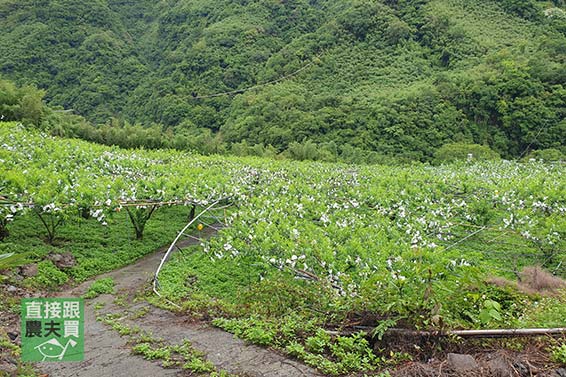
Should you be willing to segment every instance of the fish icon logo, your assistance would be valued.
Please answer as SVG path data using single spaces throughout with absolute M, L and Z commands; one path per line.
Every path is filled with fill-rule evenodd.
M 43 357 L 42 362 L 49 358 L 54 359 L 62 360 L 69 346 L 74 347 L 78 344 L 70 338 L 64 347 L 57 339 L 53 338 L 40 344 L 35 347 Z

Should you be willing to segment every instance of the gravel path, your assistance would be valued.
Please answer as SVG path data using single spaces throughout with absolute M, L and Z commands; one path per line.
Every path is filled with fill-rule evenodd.
M 150 282 L 155 270 L 167 248 L 164 247 L 132 264 L 97 277 L 112 277 L 116 284 L 117 295 L 102 295 L 93 300 L 85 300 L 85 354 L 84 361 L 71 363 L 37 363 L 39 369 L 50 376 L 57 377 L 79 376 L 92 377 L 129 376 L 144 377 L 189 375 L 179 368 L 163 368 L 156 362 L 148 361 L 131 353 L 127 343 L 127 338 L 122 337 L 108 326 L 96 320 L 96 316 L 111 313 L 123 313 L 125 308 L 114 304 L 115 296 L 125 293 L 131 297 Z M 142 301 L 127 310 L 137 310 L 145 306 L 149 309 L 148 313 L 135 321 L 135 325 L 157 337 L 162 338 L 169 344 L 181 344 L 186 338 L 198 350 L 206 353 L 208 359 L 218 368 L 235 374 L 258 377 L 297 376 L 321 376 L 316 371 L 295 360 L 290 359 L 274 351 L 247 344 L 228 333 L 201 323 L 196 323 L 188 318 L 152 306 Z M 76 297 L 82 295 L 95 278 L 74 288 L 60 292 L 59 297 Z M 96 311 L 93 304 L 101 302 L 105 304 L 103 308 Z M 187 247 L 197 241 L 186 240 L 180 247 Z M 206 237 L 213 235 L 213 230 L 204 231 Z

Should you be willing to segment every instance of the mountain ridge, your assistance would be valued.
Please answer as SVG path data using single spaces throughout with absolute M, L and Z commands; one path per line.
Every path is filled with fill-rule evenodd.
M 519 156 L 524 149 L 563 148 L 566 137 L 564 84 L 566 80 L 566 14 L 563 1 L 449 0 L 256 1 L 182 1 L 138 2 L 97 0 L 86 5 L 77 0 L 35 1 L 0 1 L 0 24 L 7 32 L 0 40 L 0 49 L 9 52 L 0 56 L 0 72 L 5 78 L 47 89 L 47 103 L 73 109 L 94 123 L 105 123 L 112 117 L 148 126 L 156 123 L 178 135 L 218 134 L 226 142 L 271 145 L 280 152 L 296 142 L 334 143 L 419 160 L 428 160 L 441 145 L 452 142 L 485 144 L 507 158 Z M 297 75 L 270 85 L 260 85 L 286 76 L 312 63 Z M 238 94 L 206 98 L 199 98 L 235 90 Z M 558 16 L 547 16 L 549 8 Z

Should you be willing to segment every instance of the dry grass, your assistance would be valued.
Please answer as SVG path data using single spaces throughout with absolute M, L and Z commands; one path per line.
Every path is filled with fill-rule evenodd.
M 478 368 L 474 370 L 454 370 L 450 368 L 447 361 L 444 356 L 431 360 L 427 363 L 417 362 L 411 362 L 401 366 L 391 373 L 392 377 L 502 377 L 543 376 L 549 377 L 554 376 L 553 371 L 557 366 L 552 364 L 549 360 L 541 345 L 535 342 L 535 343 L 527 347 L 524 351 L 520 352 L 502 349 L 497 349 L 490 352 L 472 352 L 470 348 L 466 353 L 474 357 L 478 364 Z
M 566 281 L 546 271 L 540 267 L 537 266 L 533 267 L 525 267 L 520 274 L 521 278 L 521 282 L 520 284 L 538 292 L 550 291 L 554 293 L 561 289 L 566 288 Z
M 410 363 L 394 371 L 392 374 L 393 377 L 434 377 L 438 376 L 438 369 L 426 364 L 422 363 L 418 363 Z
M 488 283 L 501 287 L 513 287 L 528 295 L 538 294 L 546 296 L 554 296 L 558 294 L 561 289 L 566 289 L 566 280 L 565 280 L 553 275 L 539 266 L 532 266 L 530 267 L 526 267 L 519 273 L 520 281 L 518 282 L 513 281 L 500 277 L 491 277 L 487 279 Z

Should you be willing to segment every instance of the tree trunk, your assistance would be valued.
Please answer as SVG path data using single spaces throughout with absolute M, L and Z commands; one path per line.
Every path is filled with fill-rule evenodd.
M 188 218 L 188 222 L 190 222 L 195 218 L 196 210 L 196 205 L 193 205 L 189 213 Z
M 1 220 L 0 223 L 0 241 L 2 241 L 9 236 L 9 232 L 7 228 L 6 224 L 4 224 Z

